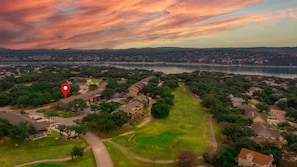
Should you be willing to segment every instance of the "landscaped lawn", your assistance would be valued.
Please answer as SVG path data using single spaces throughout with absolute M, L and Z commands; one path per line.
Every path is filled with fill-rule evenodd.
M 96 165 L 95 158 L 94 160 L 93 154 L 91 150 L 88 150 L 88 151 L 84 153 L 83 157 L 69 161 L 61 162 L 51 162 L 38 164 L 27 166 L 25 167 L 95 167 Z
M 172 167 L 175 165 L 171 164 L 159 164 L 147 163 L 139 161 L 128 156 L 124 154 L 112 145 L 112 144 L 106 142 L 104 143 L 110 154 L 114 165 L 114 167 Z
M 52 132 L 52 134 L 45 138 L 39 140 L 33 141 L 28 141 L 25 143 L 17 147 L 12 144 L 8 143 L 4 143 L 0 144 L 0 161 L 1 167 L 11 167 L 15 165 L 33 161 L 37 160 L 48 159 L 63 158 L 69 156 L 73 146 L 81 146 L 86 147 L 87 145 L 86 141 L 83 139 L 70 140 L 66 141 L 56 140 L 54 139 L 60 135 L 56 132 Z
M 165 119 L 155 119 L 153 120 L 143 127 L 139 129 L 135 129 L 135 136 L 129 135 L 115 138 L 112 140 L 125 147 L 130 151 L 142 157 L 158 159 L 175 159 L 176 155 L 179 151 L 188 150 L 195 152 L 197 155 L 201 155 L 205 150 L 211 140 L 211 136 L 209 124 L 209 117 L 204 108 L 201 106 L 199 101 L 185 88 L 184 84 L 180 84 L 180 87 L 173 92 L 175 98 L 174 101 L 175 105 L 171 108 L 169 117 Z M 131 138 L 129 143 L 127 140 Z
M 103 80 L 99 78 L 95 78 L 90 80 L 94 83 L 99 83 L 103 81 Z

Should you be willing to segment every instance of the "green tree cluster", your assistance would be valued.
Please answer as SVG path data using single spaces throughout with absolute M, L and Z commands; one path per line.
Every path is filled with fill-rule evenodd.
M 35 135 L 37 133 L 37 129 L 31 124 L 26 123 L 28 122 L 21 122 L 16 125 L 14 125 L 10 126 L 9 131 L 9 135 L 12 141 L 16 143 L 23 143 L 29 136 L 30 135 Z
M 130 118 L 129 117 L 127 113 L 121 110 L 118 111 L 111 114 L 112 113 L 106 112 L 105 112 L 89 114 L 82 119 L 82 122 L 92 129 L 97 130 L 101 132 L 109 132 L 118 128 L 122 126 L 128 122 Z
M 290 152 L 297 153 L 297 135 L 291 134 L 285 134 L 284 137 L 286 139 L 288 143 L 288 149 Z

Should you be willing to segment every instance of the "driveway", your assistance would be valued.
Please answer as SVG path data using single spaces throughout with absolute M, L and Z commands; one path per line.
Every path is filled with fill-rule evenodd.
M 98 137 L 94 134 L 90 132 L 89 132 L 85 135 L 84 136 L 85 140 L 87 141 L 92 150 L 96 161 L 97 167 L 113 167 L 113 163 L 111 159 L 108 151 L 103 143 L 100 139 L 99 137 Z

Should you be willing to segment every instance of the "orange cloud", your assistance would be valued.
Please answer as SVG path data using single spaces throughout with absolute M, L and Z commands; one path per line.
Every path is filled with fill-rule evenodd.
M 95 0 L 44 0 L 40 1 L 24 0 L 0 0 L 0 47 L 5 47 L 17 49 L 24 48 L 76 48 L 80 49 L 95 48 L 112 48 L 125 46 L 129 43 L 134 43 L 163 40 L 174 40 L 196 38 L 207 35 L 212 35 L 234 30 L 240 27 L 246 26 L 252 22 L 259 22 L 275 20 L 276 16 L 265 14 L 251 14 L 232 16 L 233 13 L 261 3 L 264 0 L 251 0 L 247 1 L 235 0 L 221 1 L 223 0 L 158 0 L 110 0 L 103 2 Z M 289 9 L 290 16 L 296 18 L 297 14 L 296 9 Z

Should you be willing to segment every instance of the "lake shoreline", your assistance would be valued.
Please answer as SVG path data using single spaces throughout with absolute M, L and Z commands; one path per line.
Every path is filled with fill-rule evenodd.
M 99 61 L 93 62 L 95 61 L 83 61 L 79 62 L 75 61 L 50 61 L 52 62 L 44 61 L 38 61 L 34 62 L 0 62 L 0 65 L 4 66 L 15 65 L 45 65 L 47 64 L 52 65 L 52 64 L 56 65 L 60 64 L 65 65 L 107 65 L 105 66 L 114 65 L 159 65 L 178 66 L 196 66 L 215 67 L 238 67 L 257 68 L 280 68 L 293 69 L 297 68 L 297 66 L 287 66 L 267 65 L 257 65 L 237 64 L 213 64 L 199 63 L 179 62 L 113 62 L 105 61 L 103 62 Z

